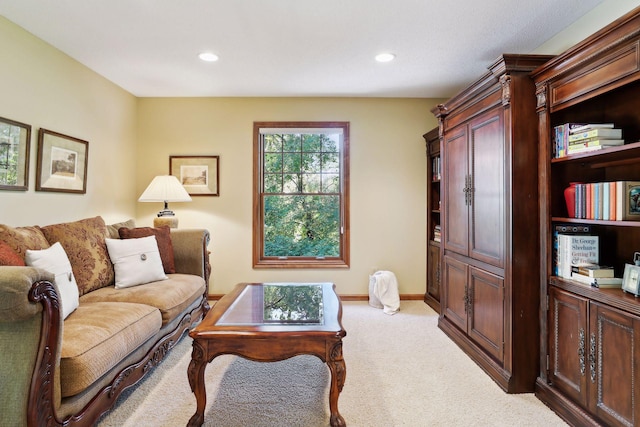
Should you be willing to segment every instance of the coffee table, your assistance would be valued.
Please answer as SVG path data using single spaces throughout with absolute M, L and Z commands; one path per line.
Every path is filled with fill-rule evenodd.
M 188 368 L 188 379 L 197 402 L 197 408 L 187 426 L 199 426 L 203 425 L 206 400 L 204 377 L 206 365 L 219 355 L 234 354 L 254 361 L 265 362 L 281 361 L 297 355 L 307 354 L 316 356 L 328 365 L 331 375 L 329 399 L 331 426 L 347 426 L 338 409 L 338 399 L 346 377 L 346 368 L 342 351 L 342 338 L 347 335 L 341 324 L 342 310 L 341 302 L 333 283 L 241 283 L 219 300 L 207 314 L 201 323 L 188 333 L 193 339 L 192 359 Z

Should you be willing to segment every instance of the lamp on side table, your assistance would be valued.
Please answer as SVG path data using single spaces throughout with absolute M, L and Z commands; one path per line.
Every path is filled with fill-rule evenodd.
M 156 176 L 138 199 L 139 202 L 164 202 L 164 209 L 159 212 L 154 220 L 154 227 L 158 227 L 163 225 L 167 225 L 172 228 L 178 228 L 178 220 L 173 211 L 168 209 L 168 202 L 188 202 L 192 200 L 188 193 L 176 177 L 172 175 L 164 175 L 160 176 Z

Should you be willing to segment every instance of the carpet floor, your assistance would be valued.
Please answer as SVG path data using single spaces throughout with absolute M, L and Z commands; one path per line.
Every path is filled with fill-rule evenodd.
M 532 394 L 506 394 L 437 327 L 437 314 L 422 301 L 402 301 L 400 313 L 390 316 L 364 302 L 343 302 L 343 325 L 347 332 L 342 348 L 347 370 L 345 385 L 339 399 L 339 409 L 348 426 L 364 427 L 419 426 L 522 426 L 543 427 L 566 426 L 564 422 Z M 205 370 L 207 405 L 205 412 L 205 426 L 250 427 L 317 427 L 329 425 L 328 390 L 329 386 L 329 369 L 314 356 L 298 356 L 281 362 L 263 363 L 250 361 L 234 356 L 218 356 Z M 191 339 L 186 335 L 149 377 L 123 393 L 116 407 L 100 419 L 97 427 L 166 427 L 185 426 L 195 411 L 195 398 L 189 387 L 187 373 L 191 352 Z

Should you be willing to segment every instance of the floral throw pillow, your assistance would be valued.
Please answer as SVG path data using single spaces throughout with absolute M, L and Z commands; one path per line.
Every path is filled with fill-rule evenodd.
M 6 225 L 0 224 L 0 241 L 2 241 L 19 256 L 24 259 L 27 249 L 36 250 L 45 249 L 50 247 L 48 240 L 37 226 L 17 227 L 11 227 Z
M 74 275 L 79 289 L 80 296 L 97 289 L 111 285 L 114 281 L 114 270 L 107 249 L 105 241 L 108 233 L 104 220 L 100 216 L 73 222 L 50 225 L 40 228 L 50 243 L 60 242 L 65 249 L 73 270 Z

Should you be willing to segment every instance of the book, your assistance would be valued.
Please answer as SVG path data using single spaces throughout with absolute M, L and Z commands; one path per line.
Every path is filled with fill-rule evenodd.
M 624 139 L 612 139 L 594 138 L 592 139 L 582 140 L 574 142 L 568 144 L 567 149 L 568 151 L 583 148 L 602 145 L 605 146 L 615 146 L 624 145 Z
M 589 265 L 585 264 L 580 266 L 572 266 L 572 275 L 577 274 L 583 275 L 594 278 L 608 278 L 615 277 L 613 267 L 596 265 L 597 264 Z
M 554 127 L 554 136 L 553 153 L 555 158 L 563 157 L 567 155 L 568 139 L 570 131 L 577 128 L 584 126 L 584 123 L 566 123 Z
M 568 234 L 558 234 L 558 276 L 566 278 L 571 278 L 571 267 L 589 264 L 599 264 L 599 236 L 595 235 L 584 235 L 578 234 L 574 235 Z
M 610 200 L 609 209 L 609 220 L 615 220 L 617 219 L 616 214 L 616 206 L 617 202 L 616 193 L 616 184 L 613 180 L 612 182 L 605 183 L 605 185 L 609 185 Z
M 573 154 L 578 152 L 591 151 L 597 150 L 614 146 L 624 145 L 624 140 L 604 140 L 601 139 L 597 140 L 588 141 L 583 143 L 578 143 L 569 145 L 566 150 L 568 154 Z
M 602 185 L 602 200 L 601 219 L 606 220 L 610 220 L 609 215 L 610 210 L 609 206 L 610 200 L 610 188 L 608 183 L 599 183 L 599 185 Z
M 640 221 L 640 181 L 616 181 L 616 220 L 635 221 Z
M 575 126 L 570 129 L 570 133 L 580 133 L 591 130 L 596 129 L 601 129 L 614 128 L 614 124 L 612 123 L 595 123 L 591 124 L 584 124 Z
M 623 280 L 622 278 L 609 277 L 611 278 L 596 278 L 583 275 L 579 274 L 572 274 L 571 279 L 578 282 L 594 287 L 601 288 L 621 288 Z
M 613 140 L 622 138 L 622 130 L 613 128 L 596 128 L 582 132 L 576 132 L 572 131 L 568 138 L 569 144 L 582 141 L 598 139 L 611 139 Z
M 553 270 L 553 275 L 559 276 L 559 272 L 558 267 L 559 267 L 558 250 L 558 238 L 559 234 L 589 234 L 591 231 L 591 227 L 588 225 L 579 225 L 559 223 L 554 225 L 553 235 L 552 250 L 552 258 L 553 262 L 552 266 Z

